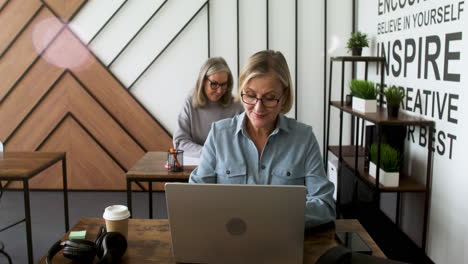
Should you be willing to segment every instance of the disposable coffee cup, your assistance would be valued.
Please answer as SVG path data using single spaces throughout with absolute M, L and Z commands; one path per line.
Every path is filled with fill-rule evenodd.
M 119 232 L 127 238 L 128 232 L 128 220 L 130 216 L 130 213 L 127 206 L 121 205 L 113 205 L 105 208 L 103 216 L 104 220 L 105 218 L 107 232 Z

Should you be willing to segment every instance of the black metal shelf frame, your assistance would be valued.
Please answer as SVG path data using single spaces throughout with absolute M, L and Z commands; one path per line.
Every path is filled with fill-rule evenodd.
M 346 112 L 351 115 L 355 125 L 351 128 L 355 132 L 353 145 L 355 146 L 354 163 L 354 176 L 358 179 L 368 181 L 359 176 L 359 165 L 358 167 L 359 150 L 363 145 L 363 141 L 361 138 L 361 147 L 359 144 L 359 127 L 362 118 L 362 127 L 364 128 L 364 122 L 370 120 L 363 115 L 359 115 L 351 111 L 346 111 L 344 107 L 344 86 L 345 62 L 365 62 L 365 80 L 368 80 L 368 66 L 369 62 L 380 63 L 380 91 L 380 106 L 378 111 L 382 111 L 382 104 L 383 102 L 382 93 L 384 85 L 384 79 L 385 57 L 363 57 L 349 56 L 347 57 L 334 57 L 330 58 L 330 63 L 328 97 L 326 92 L 324 98 L 328 106 L 328 110 L 325 114 L 327 124 L 325 138 L 326 144 L 324 147 L 324 161 L 325 169 L 327 169 L 329 139 L 330 129 L 330 111 L 332 104 L 331 98 L 332 86 L 333 62 L 341 62 L 341 93 L 339 105 L 333 105 L 340 111 L 339 120 L 340 118 L 339 133 L 339 144 L 338 157 L 339 161 L 337 183 L 337 213 L 339 213 L 339 206 L 341 199 L 341 192 L 342 172 L 341 165 L 344 164 L 343 153 L 343 113 Z M 390 122 L 369 121 L 375 123 L 377 131 L 377 143 L 378 145 L 375 184 L 370 183 L 369 185 L 376 190 L 374 200 L 376 208 L 380 208 L 380 193 L 385 192 L 395 192 L 397 198 L 396 205 L 395 224 L 400 228 L 401 192 L 414 192 L 416 191 L 395 188 L 395 191 L 390 191 L 382 190 L 379 185 L 380 181 L 380 159 L 382 139 L 382 133 L 385 127 L 398 124 L 406 126 L 415 123 L 419 126 L 426 126 L 429 130 L 429 142 L 433 141 L 433 136 L 432 132 L 435 128 L 435 122 L 427 121 L 408 123 L 396 121 Z M 431 189 L 432 164 L 433 158 L 433 153 L 431 149 L 431 144 L 427 145 L 427 162 L 424 197 L 424 211 L 422 233 L 422 250 L 426 251 L 427 230 Z M 361 129 L 361 136 L 365 133 Z

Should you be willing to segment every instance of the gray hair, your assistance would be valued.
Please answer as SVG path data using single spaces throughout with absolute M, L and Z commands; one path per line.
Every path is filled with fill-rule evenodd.
M 192 99 L 192 105 L 196 108 L 205 106 L 208 99 L 205 93 L 204 88 L 205 81 L 208 76 L 221 72 L 226 72 L 228 76 L 227 86 L 225 94 L 220 98 L 219 103 L 224 107 L 229 106 L 232 102 L 233 77 L 230 69 L 225 60 L 221 57 L 214 57 L 208 59 L 202 66 L 193 92 Z

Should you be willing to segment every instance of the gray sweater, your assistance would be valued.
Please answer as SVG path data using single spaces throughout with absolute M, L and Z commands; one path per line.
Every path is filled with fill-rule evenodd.
M 242 106 L 239 102 L 234 102 L 230 105 L 226 107 L 222 107 L 218 102 L 212 102 L 208 100 L 207 104 L 201 108 L 195 108 L 192 104 L 192 97 L 188 96 L 185 101 L 183 108 L 178 117 L 178 124 L 173 136 L 173 142 L 175 147 L 184 150 L 185 155 L 193 157 L 200 157 L 202 148 L 205 141 L 211 128 L 211 124 L 216 121 L 232 117 L 243 112 L 244 110 Z

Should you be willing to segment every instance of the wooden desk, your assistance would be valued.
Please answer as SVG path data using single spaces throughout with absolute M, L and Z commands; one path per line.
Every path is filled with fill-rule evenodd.
M 171 237 L 168 219 L 129 219 L 128 248 L 123 258 L 121 263 L 175 263 L 172 253 Z M 330 229 L 312 233 L 306 235 L 304 245 L 304 263 L 315 263 L 319 256 L 323 254 L 328 249 L 338 245 L 338 242 L 334 239 L 335 228 L 328 228 Z M 336 231 L 348 231 L 357 232 L 366 241 L 373 251 L 373 255 L 385 258 L 384 254 L 361 225 L 358 220 L 336 220 Z M 74 231 L 83 230 L 87 230 L 87 239 L 92 240 L 96 238 L 100 224 L 104 224 L 104 220 L 100 218 L 81 218 L 79 222 L 71 229 Z M 61 251 L 53 258 L 53 263 L 72 263 L 72 261 L 64 258 Z M 45 263 L 46 255 L 41 259 L 40 263 Z M 62 237 L 62 240 L 68 239 L 68 233 Z
M 56 153 L 48 152 L 2 152 L 0 155 L 0 181 L 22 181 L 23 183 L 25 217 L 26 218 L 18 222 L 3 229 L 6 229 L 24 221 L 26 222 L 26 233 L 28 256 L 29 263 L 33 263 L 32 237 L 31 226 L 30 202 L 29 193 L 29 185 L 28 181 L 36 175 L 59 161 L 62 161 L 62 168 L 64 203 L 65 231 L 69 230 L 68 200 L 66 166 L 66 152 L 60 152 Z
M 131 194 L 132 190 L 131 183 L 133 181 L 138 183 L 139 181 L 148 182 L 149 206 L 149 218 L 153 218 L 152 201 L 152 182 L 188 182 L 191 173 L 195 168 L 197 166 L 184 166 L 184 170 L 181 172 L 170 172 L 164 167 L 167 161 L 167 152 L 148 152 L 126 173 L 127 191 L 127 204 L 131 213 L 132 211 L 132 199 Z

